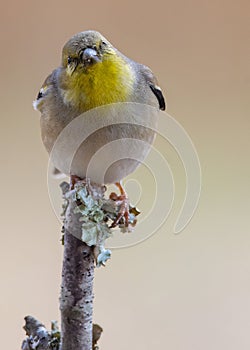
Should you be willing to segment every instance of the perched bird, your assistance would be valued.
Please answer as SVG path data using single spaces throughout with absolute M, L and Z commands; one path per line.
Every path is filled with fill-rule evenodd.
M 86 130 L 90 123 L 96 123 L 103 118 L 107 118 L 107 109 L 100 106 L 110 106 L 110 114 L 114 113 L 114 104 L 125 103 L 121 113 L 130 114 L 129 103 L 127 108 L 125 102 L 151 106 L 156 109 L 165 110 L 165 103 L 163 95 L 151 70 L 147 67 L 128 58 L 117 50 L 109 41 L 96 31 L 85 31 L 75 35 L 63 46 L 61 65 L 57 68 L 47 77 L 38 94 L 37 98 L 33 104 L 35 109 L 41 112 L 41 132 L 43 143 L 50 154 L 64 129 L 68 126 L 81 114 L 80 129 Z M 69 132 L 60 144 L 61 148 L 53 159 L 56 167 L 61 171 L 71 176 L 73 181 L 75 176 L 81 178 L 85 177 L 90 159 L 103 145 L 114 140 L 135 138 L 151 144 L 155 136 L 155 132 L 142 126 L 129 123 L 114 124 L 110 123 L 104 127 L 95 127 L 93 133 L 84 140 L 75 153 L 69 168 L 65 167 L 67 156 L 65 152 L 70 146 L 69 136 L 73 133 Z M 103 180 L 104 183 L 116 183 L 121 191 L 121 195 L 125 199 L 126 195 L 119 182 L 137 167 L 140 162 L 132 157 L 127 158 L 119 159 L 109 166 Z M 94 110 L 96 110 L 97 118 L 89 119 L 86 112 Z M 143 121 L 143 112 L 139 117 Z

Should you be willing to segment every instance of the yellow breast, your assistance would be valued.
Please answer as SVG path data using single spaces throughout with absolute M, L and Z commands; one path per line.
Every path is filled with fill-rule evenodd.
M 67 87 L 63 93 L 64 102 L 71 104 L 82 112 L 106 104 L 127 101 L 133 90 L 134 77 L 134 73 L 129 65 L 120 57 L 116 55 L 109 55 L 100 62 L 97 63 L 85 70 L 84 69 L 80 69 L 72 74 L 73 75 L 67 77 Z

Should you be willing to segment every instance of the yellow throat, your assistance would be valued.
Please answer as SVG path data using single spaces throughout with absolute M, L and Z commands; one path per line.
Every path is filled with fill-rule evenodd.
M 103 58 L 103 60 L 86 69 L 80 69 L 72 73 L 70 72 L 66 72 L 66 76 L 64 82 L 66 88 L 63 93 L 64 102 L 73 106 L 81 112 L 103 105 L 112 103 L 128 101 L 129 97 L 133 91 L 134 73 L 129 65 L 120 57 L 115 54 L 110 54 Z

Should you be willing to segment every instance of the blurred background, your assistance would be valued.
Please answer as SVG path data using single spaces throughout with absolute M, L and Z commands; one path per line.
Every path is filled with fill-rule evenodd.
M 185 192 L 185 179 L 181 163 L 174 151 L 159 140 L 159 144 L 172 169 L 176 185 L 175 202 L 169 218 L 156 234 L 141 244 L 125 249 L 115 250 L 107 266 L 96 271 L 95 286 L 94 320 L 105 329 L 99 345 L 101 349 L 124 349 L 219 350 L 247 350 L 250 346 L 250 226 L 249 213 L 250 207 L 249 164 L 250 132 L 249 105 L 250 71 L 249 20 L 250 6 L 248 1 L 178 1 L 170 0 L 149 2 L 128 0 L 125 4 L 108 0 L 99 3 L 79 1 L 16 1 L 1 2 L 1 129 L 1 233 L 0 256 L 1 288 L 0 310 L 1 348 L 19 349 L 25 333 L 22 329 L 24 315 L 31 314 L 49 326 L 50 320 L 59 319 L 58 304 L 62 256 L 63 251 L 60 242 L 60 224 L 51 206 L 47 189 L 47 155 L 40 140 L 39 113 L 33 110 L 32 104 L 44 79 L 60 62 L 61 48 L 70 37 L 77 32 L 89 29 L 99 30 L 119 49 L 128 56 L 151 67 L 158 78 L 168 103 L 168 111 L 188 132 L 196 147 L 202 167 L 202 189 L 200 201 L 193 219 L 180 235 L 173 235 L 173 226 L 179 213 Z M 147 200 L 145 189 L 140 205 L 142 209 Z M 142 186 L 148 186 L 146 175 Z

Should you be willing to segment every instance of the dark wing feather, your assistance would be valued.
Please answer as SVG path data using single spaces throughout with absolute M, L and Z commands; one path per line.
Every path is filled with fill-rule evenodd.
M 140 71 L 143 75 L 143 76 L 151 90 L 156 97 L 158 101 L 159 105 L 159 107 L 161 110 L 165 110 L 166 109 L 166 105 L 164 97 L 160 88 L 158 85 L 158 83 L 156 78 L 153 73 L 147 66 L 143 65 L 137 65 L 140 67 Z
M 164 97 L 160 88 L 155 85 L 149 84 L 151 85 L 149 85 L 152 91 L 155 95 L 159 103 L 159 107 L 161 110 L 165 110 L 166 106 Z

